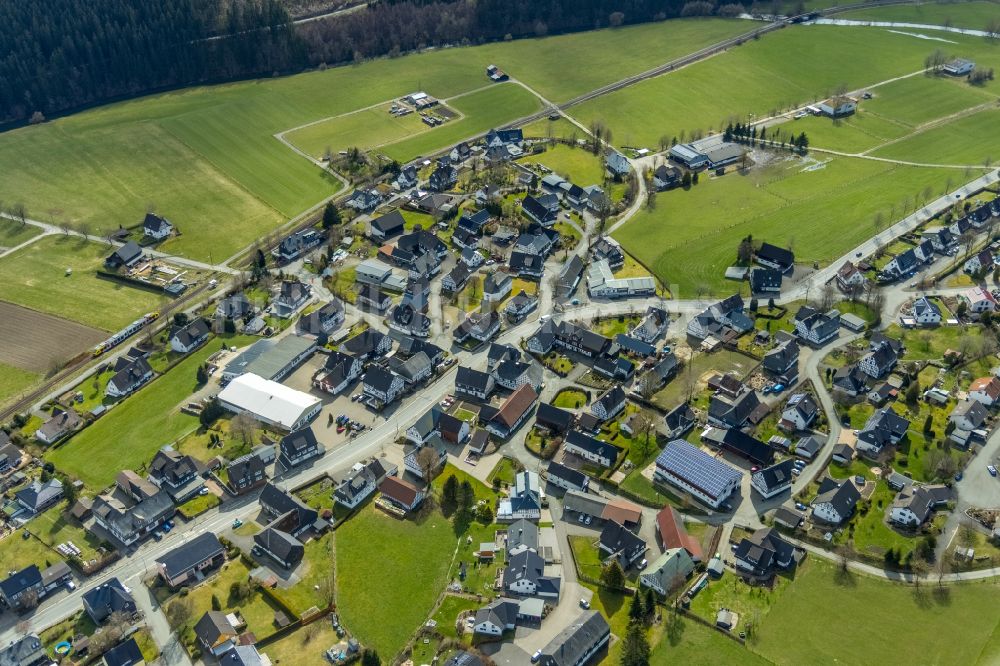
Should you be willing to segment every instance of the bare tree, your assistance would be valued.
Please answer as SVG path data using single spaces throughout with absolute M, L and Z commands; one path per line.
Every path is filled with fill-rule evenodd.
M 425 446 L 417 453 L 417 462 L 423 474 L 424 480 L 429 483 L 433 478 L 434 472 L 438 469 L 440 458 L 438 453 L 433 447 Z
M 250 414 L 246 412 L 242 412 L 234 417 L 231 422 L 231 430 L 234 435 L 238 436 L 245 445 L 250 445 L 254 442 L 258 427 L 256 419 Z
M 177 629 L 190 619 L 192 612 L 192 603 L 189 597 L 181 597 L 176 599 L 166 606 L 165 613 L 168 622 L 172 628 Z

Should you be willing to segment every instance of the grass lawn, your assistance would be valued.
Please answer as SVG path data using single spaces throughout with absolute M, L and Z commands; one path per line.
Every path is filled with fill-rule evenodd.
M 862 107 L 867 111 L 888 120 L 912 127 L 994 100 L 996 96 L 996 88 L 988 84 L 984 87 L 972 86 L 963 78 L 917 75 L 889 83 L 873 90 L 873 99 L 863 101 Z
M 930 584 L 915 588 L 853 574 L 847 577 L 838 574 L 834 565 L 810 557 L 796 576 L 795 583 L 788 587 L 764 618 L 754 650 L 777 664 L 868 664 L 890 661 L 894 663 L 961 664 L 975 663 L 998 625 L 994 611 L 1000 588 L 994 581 L 938 587 Z M 828 626 L 838 626 L 850 640 L 831 641 Z M 824 607 L 824 623 L 803 622 L 803 618 L 814 617 L 815 609 Z
M 591 330 L 612 339 L 619 333 L 626 334 L 641 321 L 641 317 L 637 315 L 632 316 L 622 315 L 615 317 L 604 318 L 592 323 Z
M 7 248 L 11 248 L 21 244 L 37 236 L 42 233 L 42 229 L 36 226 L 21 223 L 4 218 L 0 218 L 0 247 Z
M 834 120 L 823 116 L 808 116 L 789 123 L 784 123 L 769 131 L 777 141 L 787 140 L 789 133 L 806 132 L 812 147 L 855 153 L 872 149 L 887 141 L 904 136 L 911 130 L 906 126 L 873 113 L 869 110 L 868 101 L 856 113 L 846 118 Z
M 8 398 L 12 398 L 31 387 L 43 377 L 40 374 L 21 369 L 4 363 L 0 363 L 0 405 Z
M 560 176 L 582 187 L 586 187 L 590 185 L 603 185 L 605 178 L 605 169 L 602 159 L 582 147 L 577 147 L 559 143 L 550 146 L 543 153 L 531 155 L 524 160 L 528 163 L 534 162 L 543 165 Z
M 656 209 L 644 208 L 613 234 L 629 253 L 653 271 L 662 283 L 678 286 L 674 298 L 692 298 L 706 294 L 724 295 L 737 291 L 737 286 L 724 278 L 724 269 L 734 263 L 740 239 L 751 233 L 753 238 L 795 247 L 797 261 L 826 263 L 872 235 L 874 215 L 880 212 L 886 220 L 902 217 L 904 202 L 930 186 L 936 194 L 948 177 L 960 178 L 960 174 L 946 173 L 939 169 L 908 167 L 857 159 L 820 157 L 818 164 L 810 159 L 782 158 L 769 166 L 752 169 L 747 176 L 736 173 L 704 180 L 688 190 L 677 189 L 660 195 Z M 821 224 L 820 219 L 841 219 L 838 225 Z
M 853 547 L 858 552 L 877 559 L 882 558 L 887 550 L 896 549 L 903 558 L 917 545 L 917 540 L 894 530 L 886 524 L 886 512 L 894 500 L 896 493 L 883 481 L 878 481 L 867 510 L 862 504 L 851 521 L 853 528 Z M 835 536 L 835 543 L 845 542 L 848 537 L 848 530 L 842 530 Z
M 100 419 L 73 437 L 68 443 L 46 454 L 46 458 L 70 476 L 79 478 L 92 490 L 100 490 L 111 484 L 120 469 L 138 469 L 149 461 L 159 448 L 198 427 L 198 417 L 181 413 L 179 408 L 197 387 L 195 382 L 196 368 L 220 348 L 220 343 L 217 337 L 194 352 L 168 372 L 141 389 Z M 241 346 L 250 342 L 250 338 L 240 336 L 225 340 L 227 344 Z
M 601 554 L 595 544 L 595 538 L 588 536 L 575 536 L 571 535 L 568 537 L 578 574 L 596 580 L 600 580 L 603 567 L 601 559 Z
M 325 659 L 324 652 L 341 641 L 329 620 L 318 620 L 283 637 L 260 649 L 260 652 L 267 655 L 273 664 L 323 663 Z
M 498 462 L 488 477 L 491 482 L 498 479 L 501 484 L 512 485 L 515 479 L 515 475 L 522 469 L 522 466 L 512 458 L 504 456 Z
M 480 604 L 477 600 L 453 595 L 446 595 L 443 599 L 437 610 L 431 618 L 437 622 L 437 630 L 445 636 L 451 638 L 457 638 L 456 623 L 458 615 L 462 612 L 479 608 Z
M 982 329 L 978 326 L 944 326 L 920 329 L 914 328 L 905 329 L 896 324 L 892 324 L 885 329 L 885 334 L 890 337 L 902 340 L 905 346 L 904 360 L 910 361 L 942 359 L 946 351 L 950 349 L 958 351 L 971 342 L 982 336 Z
M 1000 18 L 1000 12 L 995 2 L 972 0 L 958 3 L 931 3 L 885 7 L 873 7 L 855 10 L 838 15 L 838 18 L 878 21 L 888 21 L 934 25 L 947 25 L 978 30 L 985 30 L 990 20 Z
M 139 223 L 150 202 L 181 229 L 182 236 L 165 244 L 165 250 L 206 260 L 210 251 L 217 261 L 273 229 L 278 223 L 340 190 L 340 183 L 272 137 L 275 133 L 389 100 L 421 88 L 442 99 L 489 85 L 482 71 L 492 61 L 556 101 L 566 99 L 749 29 L 743 21 L 711 19 L 690 19 L 534 40 L 517 40 L 470 48 L 453 48 L 282 77 L 179 90 L 114 104 L 0 135 L 0 200 L 24 201 L 32 217 L 88 226 L 95 233 Z M 455 100 L 453 106 L 476 120 L 458 120 L 393 147 L 396 155 L 421 153 L 525 114 L 525 108 L 537 108 L 537 101 L 527 92 L 510 84 L 490 87 L 485 93 Z M 573 58 L 573 68 L 551 67 L 569 55 Z
M 722 350 L 711 354 L 697 353 L 688 360 L 677 376 L 651 398 L 653 404 L 663 409 L 672 409 L 686 399 L 688 385 L 693 382 L 693 395 L 707 387 L 707 381 L 716 373 L 724 374 L 733 372 L 742 379 L 757 363 L 750 357 L 741 353 L 728 350 Z
M 189 518 L 199 515 L 204 512 L 219 505 L 222 502 L 216 494 L 210 492 L 203 495 L 197 495 L 178 507 L 179 511 Z
M 788 577 L 776 577 L 773 589 L 750 586 L 737 576 L 730 574 L 716 580 L 711 580 L 707 586 L 695 596 L 691 603 L 691 612 L 714 624 L 717 612 L 722 608 L 727 608 L 737 613 L 739 617 L 737 626 L 733 628 L 733 634 L 745 630 L 748 624 L 759 624 L 770 608 L 780 597 L 782 592 L 795 583 Z
M 569 140 L 573 140 L 574 137 L 581 138 L 586 136 L 583 130 L 565 118 L 561 117 L 557 120 L 550 120 L 546 118 L 541 119 L 524 126 L 523 130 L 525 138 L 555 138 Z
M 260 438 L 263 432 L 258 430 L 253 441 L 245 444 L 241 437 L 233 435 L 231 431 L 231 418 L 224 417 L 217 420 L 207 431 L 199 428 L 185 436 L 177 443 L 176 447 L 180 452 L 206 462 L 216 456 L 220 455 L 228 459 L 234 459 L 251 451 L 253 447 L 260 443 Z M 212 445 L 211 440 L 212 435 L 218 436 L 223 446 Z
M 45 237 L 0 260 L 0 282 L 3 286 L 3 299 L 16 304 L 108 331 L 118 330 L 147 312 L 158 309 L 159 304 L 167 299 L 152 292 L 97 278 L 93 271 L 103 266 L 103 260 L 111 252 L 107 246 L 63 235 Z M 73 269 L 72 275 L 66 276 L 67 267 Z
M 337 549 L 337 601 L 343 622 L 356 635 L 363 645 L 371 646 L 387 659 L 400 652 L 417 627 L 423 623 L 447 581 L 447 576 L 458 537 L 449 521 L 436 511 L 419 523 L 412 520 L 400 520 L 377 510 L 370 504 L 344 524 L 336 533 Z
M 51 650 L 60 642 L 71 639 L 77 636 L 91 636 L 97 628 L 87 613 L 82 610 L 69 617 L 49 627 L 40 633 L 39 637 L 47 650 Z
M 873 151 L 873 156 L 895 159 L 937 164 L 965 165 L 982 168 L 987 160 L 992 164 L 1000 157 L 1000 140 L 991 130 L 1000 120 L 1000 113 L 994 108 L 956 119 L 948 123 L 911 136 L 903 140 Z M 961 172 L 955 176 L 961 177 Z
M 307 565 L 299 573 L 301 580 L 293 586 L 279 591 L 280 595 L 300 614 L 312 607 L 322 608 L 327 604 L 320 593 L 323 588 L 323 581 L 333 574 L 334 566 L 334 534 L 331 530 L 318 539 L 314 539 L 305 544 L 305 551 L 303 562 Z M 315 589 L 319 586 L 320 590 Z
M 235 582 L 249 580 L 249 570 L 239 559 L 226 562 L 219 572 L 206 582 L 192 589 L 186 598 L 191 602 L 193 611 L 190 618 L 178 634 L 183 635 L 191 630 L 205 612 L 212 609 L 212 596 L 218 597 L 223 612 L 239 611 L 247 623 L 247 631 L 252 631 L 259 640 L 273 633 L 277 629 L 273 622 L 276 609 L 260 591 L 253 592 L 247 600 L 241 601 L 230 597 L 230 587 Z
M 714 57 L 587 102 L 571 110 L 572 116 L 587 126 L 599 120 L 612 129 L 616 145 L 657 147 L 663 135 L 679 137 L 725 128 L 728 122 L 745 119 L 749 113 L 761 117 L 828 97 L 838 85 L 846 85 L 848 91 L 920 70 L 929 51 L 926 40 L 877 28 L 810 25 L 789 27 Z M 1000 47 L 976 37 L 948 34 L 948 51 L 964 54 L 984 67 L 995 67 L 1000 60 Z M 787 53 L 823 53 L 823 57 L 788 59 Z
M 672 666 L 676 664 L 684 664 L 688 666 L 716 666 L 720 664 L 738 664 L 742 666 L 769 666 L 771 662 L 742 646 L 736 641 L 728 638 L 718 631 L 679 616 L 672 619 L 668 616 L 666 629 L 661 640 L 654 648 L 650 656 L 650 666 Z
M 575 389 L 564 389 L 557 394 L 552 402 L 553 406 L 565 409 L 574 409 L 583 407 L 587 401 L 587 396 L 583 391 Z
M 321 158 L 328 147 L 335 156 L 340 151 L 354 147 L 364 151 L 418 134 L 432 129 L 415 113 L 399 117 L 389 114 L 390 104 L 380 106 L 350 113 L 313 124 L 286 134 L 286 139 L 314 157 Z

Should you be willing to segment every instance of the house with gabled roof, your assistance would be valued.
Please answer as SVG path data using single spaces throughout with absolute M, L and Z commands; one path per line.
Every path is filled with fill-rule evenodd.
M 691 574 L 695 568 L 695 563 L 684 548 L 672 548 L 667 550 L 647 565 L 640 574 L 639 579 L 640 586 L 651 588 L 662 595 L 667 595 L 682 584 Z
M 128 616 L 133 615 L 137 609 L 135 601 L 130 593 L 116 576 L 107 581 L 89 589 L 81 596 L 85 612 L 98 627 L 114 613 L 122 613 Z
M 564 453 L 571 454 L 595 464 L 609 468 L 614 466 L 619 457 L 623 453 L 623 449 L 613 444 L 592 437 L 576 430 L 570 430 L 566 435 L 563 446 Z
M 864 426 L 859 432 L 857 438 L 857 450 L 875 457 L 887 446 L 896 444 L 905 436 L 909 426 L 909 421 L 895 412 L 892 408 L 887 406 L 875 412 L 867 421 Z
M 308 251 L 321 245 L 324 239 L 324 235 L 315 229 L 307 228 L 295 232 L 285 237 L 272 252 L 272 256 L 280 263 L 288 263 L 304 256 Z
M 482 300 L 486 303 L 490 303 L 499 302 L 503 300 L 511 293 L 513 282 L 509 274 L 495 270 L 494 272 L 488 273 L 483 283 L 483 289 Z
M 181 453 L 171 448 L 163 448 L 157 452 L 149 466 L 148 471 L 149 480 L 154 484 L 167 491 L 176 502 L 182 502 L 188 499 L 201 489 L 204 485 L 202 477 L 202 467 L 192 456 Z
M 951 497 L 951 491 L 946 485 L 926 485 L 908 484 L 901 489 L 894 500 L 890 510 L 889 517 L 891 521 L 897 524 L 913 528 L 924 524 L 933 514 L 935 510 L 947 504 Z
M 548 403 L 539 403 L 536 413 L 536 426 L 543 427 L 551 433 L 561 433 L 565 432 L 571 428 L 575 419 L 575 415 L 571 412 L 554 406 Z
M 694 338 L 703 340 L 711 336 L 724 336 L 727 329 L 738 335 L 746 332 L 754 328 L 754 323 L 745 312 L 743 299 L 739 294 L 735 294 L 711 306 L 691 319 L 687 327 L 687 334 Z
M 807 305 L 803 305 L 798 310 L 793 321 L 795 326 L 796 334 L 807 343 L 814 346 L 822 346 L 838 335 L 840 326 L 840 315 L 835 311 L 823 313 Z
M 610 640 L 610 627 L 602 614 L 596 610 L 590 610 L 585 612 L 559 633 L 541 650 L 541 654 L 537 663 L 541 666 L 581 666 L 590 662 L 594 656 L 602 652 Z
M 107 256 L 104 263 L 106 267 L 112 270 L 116 270 L 122 267 L 128 267 L 134 265 L 143 258 L 143 252 L 139 245 L 134 241 L 129 241 L 114 250 L 111 254 Z
M 788 569 L 794 563 L 794 547 L 782 538 L 775 528 L 763 528 L 755 531 L 750 537 L 745 537 L 738 543 L 734 552 L 734 560 L 737 568 L 759 576 L 770 574 L 776 569 Z
M 839 482 L 829 477 L 825 477 L 821 483 L 818 494 L 812 502 L 813 518 L 830 524 L 839 525 L 849 518 L 861 496 L 852 479 L 847 479 Z
M 665 550 L 676 549 L 683 549 L 694 562 L 700 562 L 703 558 L 703 550 L 699 540 L 688 533 L 685 527 L 681 514 L 671 506 L 667 505 L 656 514 L 656 528 L 661 544 Z
M 763 266 L 777 270 L 781 273 L 787 273 L 794 268 L 794 255 L 791 250 L 778 247 L 764 241 L 761 246 L 754 254 L 755 261 Z
M 526 383 L 511 394 L 492 418 L 486 423 L 486 429 L 501 439 L 507 439 L 527 418 L 538 397 L 537 393 L 530 383 Z
M 143 232 L 146 237 L 152 240 L 157 241 L 162 240 L 170 235 L 174 229 L 173 225 L 169 220 L 154 213 L 150 212 L 145 215 L 143 222 Z
M 219 566 L 225 561 L 225 550 L 215 534 L 211 532 L 204 532 L 186 541 L 158 558 L 156 564 L 158 573 L 168 587 L 175 589 L 182 585 L 198 581 L 204 576 L 204 572 Z
M 492 374 L 484 372 L 464 366 L 459 366 L 456 376 L 455 383 L 455 391 L 460 394 L 474 398 L 482 401 L 487 400 L 492 393 L 495 387 L 495 380 Z
M 508 496 L 498 500 L 496 518 L 498 522 L 509 522 L 517 520 L 528 520 L 535 521 L 540 520 L 543 496 L 541 489 L 539 477 L 535 471 L 523 470 L 515 475 L 514 483 Z
M 202 317 L 197 317 L 183 326 L 174 328 L 170 333 L 169 342 L 172 350 L 178 353 L 189 353 L 203 344 L 208 340 L 210 333 L 210 329 L 207 322 Z
M 969 312 L 976 314 L 981 314 L 984 312 L 994 312 L 998 309 L 997 300 L 990 291 L 979 286 L 975 286 L 959 294 L 960 300 L 965 303 Z
M 297 323 L 297 329 L 300 334 L 321 335 L 329 335 L 343 323 L 345 318 L 345 306 L 338 298 L 334 298 L 317 309 L 301 317 Z
M 842 291 L 850 291 L 859 287 L 864 284 L 865 278 L 863 274 L 853 262 L 846 261 L 837 272 L 837 282 Z
M 765 499 L 773 497 L 787 490 L 791 489 L 794 478 L 792 472 L 794 468 L 793 459 L 789 458 L 781 462 L 753 473 L 751 477 L 751 487 Z
M 384 241 L 404 232 L 405 221 L 400 211 L 396 209 L 373 220 L 370 224 L 369 235 L 378 240 Z
M 370 212 L 376 209 L 382 202 L 382 196 L 377 188 L 359 189 L 354 190 L 350 197 L 346 200 L 345 205 L 350 208 L 362 213 Z
M 714 509 L 718 509 L 739 486 L 742 476 L 742 472 L 684 440 L 677 439 L 668 443 L 657 457 L 654 478 L 667 483 L 689 494 Z
M 911 314 L 914 323 L 920 326 L 935 326 L 940 324 L 942 320 L 942 314 L 940 308 L 931 300 L 924 296 L 918 298 L 913 302 Z
M 687 402 L 684 402 L 679 405 L 667 413 L 664 418 L 664 424 L 668 437 L 673 438 L 682 438 L 695 424 L 697 420 L 695 412 Z
M 589 485 L 589 478 L 586 474 L 555 461 L 550 461 L 546 473 L 547 481 L 553 485 L 566 490 L 585 492 Z
M 627 570 L 637 561 L 643 557 L 648 548 L 644 540 L 636 534 L 621 524 L 613 520 L 608 520 L 604 525 L 598 541 L 599 550 L 602 554 L 606 562 L 612 559 L 617 559 L 622 568 Z
M 619 414 L 626 407 L 627 397 L 624 390 L 618 384 L 610 388 L 595 401 L 591 406 L 590 410 L 593 415 L 600 420 L 605 421 Z

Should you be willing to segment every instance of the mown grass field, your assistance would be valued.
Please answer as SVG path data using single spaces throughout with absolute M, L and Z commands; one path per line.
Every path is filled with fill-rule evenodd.
M 56 235 L 42 238 L 10 255 L 0 259 L 0 279 L 2 300 L 108 331 L 115 331 L 147 312 L 157 309 L 162 297 L 152 292 L 97 278 L 94 272 L 103 265 L 103 259 L 111 252 L 107 246 L 64 235 Z M 65 275 L 67 268 L 72 268 L 72 275 Z
M 494 62 L 556 100 L 565 99 L 748 29 L 743 21 L 681 20 L 599 32 L 441 50 L 287 77 L 181 90 L 103 107 L 47 123 L 0 134 L 0 200 L 25 202 L 30 216 L 102 232 L 139 223 L 150 204 L 176 224 L 183 235 L 165 244 L 165 250 L 198 259 L 223 259 L 276 227 L 284 219 L 295 215 L 340 190 L 340 183 L 275 139 L 273 134 L 320 119 L 336 116 L 423 89 L 443 99 L 487 85 L 484 67 Z M 397 145 L 392 156 L 421 154 L 525 114 L 531 95 L 513 92 L 501 100 L 491 91 L 455 102 L 461 112 L 482 117 L 453 123 Z M 573 67 L 560 66 L 571 54 Z
M 909 126 L 914 126 L 951 115 L 965 109 L 996 100 L 997 87 L 993 83 L 981 87 L 970 85 L 965 79 L 942 76 L 917 75 L 889 83 L 871 90 L 874 94 L 873 99 L 861 101 L 861 106 L 864 110 Z
M 759 640 L 751 649 L 777 664 L 869 664 L 882 662 L 940 664 L 997 663 L 996 642 L 990 639 L 999 624 L 994 610 L 1000 595 L 1000 585 L 992 581 L 938 587 L 931 583 L 915 588 L 853 574 L 846 576 L 838 573 L 832 564 L 811 558 L 765 615 L 759 629 Z M 838 627 L 838 634 L 850 639 L 832 639 L 829 627 Z
M 545 152 L 527 157 L 523 161 L 527 163 L 534 162 L 545 166 L 564 178 L 583 187 L 595 184 L 602 185 L 604 181 L 605 170 L 602 158 L 581 147 L 571 147 L 564 144 L 553 144 Z
M 404 139 L 415 134 L 432 130 L 429 126 L 422 122 L 421 117 L 415 113 L 400 117 L 389 114 L 390 103 L 326 120 L 288 133 L 285 138 L 302 150 L 320 159 L 328 147 L 334 155 L 353 146 L 366 151 L 372 148 Z
M 932 25 L 946 25 L 984 31 L 991 20 L 1000 18 L 1000 4 L 988 1 L 964 1 L 962 2 L 930 2 L 917 5 L 906 5 L 865 8 L 839 14 L 836 18 L 879 21 L 890 21 Z
M 101 490 L 112 482 L 121 469 L 137 469 L 148 462 L 159 448 L 170 443 L 198 426 L 198 417 L 181 413 L 179 409 L 196 389 L 196 371 L 198 366 L 221 346 L 217 337 L 190 355 L 165 374 L 141 389 L 100 419 L 76 435 L 60 448 L 49 451 L 45 457 L 60 470 L 83 481 L 91 491 Z M 241 346 L 250 343 L 250 338 L 234 337 L 226 340 L 229 345 Z
M 340 527 L 336 534 L 337 604 L 341 619 L 362 644 L 375 649 L 387 660 L 402 649 L 412 634 L 427 617 L 447 581 L 447 573 L 458 538 L 449 522 L 437 511 L 419 523 L 409 520 L 400 520 L 375 509 L 370 503 Z
M 0 404 L 3 404 L 8 398 L 12 398 L 31 386 L 41 378 L 40 374 L 21 369 L 5 363 L 0 363 Z
M 33 238 L 42 233 L 42 230 L 38 227 L 9 220 L 5 218 L 0 218 L 0 248 L 12 248 Z
M 586 125 L 599 120 L 612 130 L 616 145 L 656 147 L 662 137 L 688 137 L 697 132 L 719 131 L 730 121 L 745 121 L 750 113 L 758 118 L 825 98 L 843 84 L 849 91 L 923 69 L 924 58 L 933 50 L 933 42 L 876 28 L 827 26 L 806 26 L 787 28 L 697 64 L 593 100 L 572 109 L 572 115 Z M 1000 45 L 961 35 L 948 35 L 957 43 L 948 48 L 962 53 L 986 68 L 1000 64 Z M 788 58 L 790 52 L 803 57 Z
M 932 197 L 938 196 L 949 178 L 961 178 L 961 173 L 939 169 L 908 167 L 851 158 L 815 157 L 829 161 L 818 168 L 795 158 L 743 175 L 735 173 L 706 180 L 688 190 L 678 189 L 659 196 L 655 210 L 644 209 L 613 234 L 626 249 L 671 287 L 675 298 L 694 298 L 700 293 L 724 294 L 736 291 L 738 285 L 724 279 L 724 269 L 735 261 L 739 240 L 751 233 L 755 239 L 793 247 L 798 262 L 828 262 L 875 233 L 873 218 L 880 212 L 887 221 L 904 216 L 904 204 L 931 187 Z
M 873 151 L 874 156 L 893 159 L 974 166 L 991 165 L 1000 159 L 1000 137 L 996 131 L 997 125 L 1000 120 L 1000 110 L 991 109 L 956 119 L 948 123 L 908 137 L 900 141 Z

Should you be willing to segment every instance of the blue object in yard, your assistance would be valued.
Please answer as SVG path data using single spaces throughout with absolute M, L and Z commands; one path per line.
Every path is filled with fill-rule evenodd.
M 963 473 L 960 471 L 955 475 L 954 479 L 956 482 L 961 481 L 963 477 Z
M 774 392 L 776 393 L 780 392 L 784 390 L 784 385 L 779 383 L 779 384 L 774 385 L 773 388 Z

